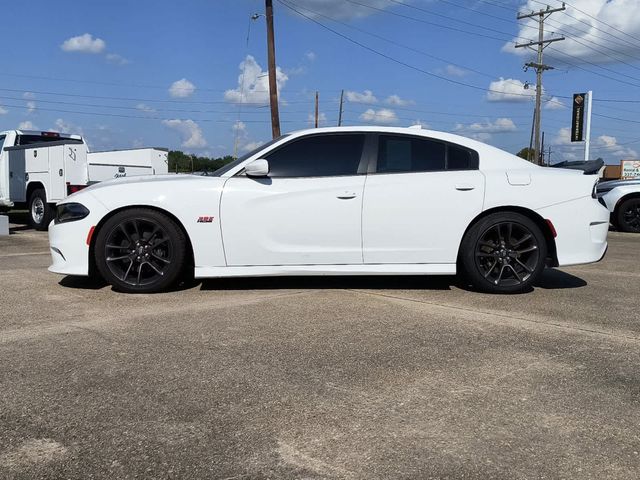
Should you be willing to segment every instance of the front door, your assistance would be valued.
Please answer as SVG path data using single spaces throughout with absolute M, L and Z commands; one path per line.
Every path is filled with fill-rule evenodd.
M 361 218 L 365 171 L 361 166 L 365 134 L 320 134 L 295 139 L 265 156 L 270 168 L 269 177 L 251 178 L 241 173 L 229 179 L 223 189 L 220 217 L 226 260 L 228 266 L 280 265 L 362 264 L 362 241 Z

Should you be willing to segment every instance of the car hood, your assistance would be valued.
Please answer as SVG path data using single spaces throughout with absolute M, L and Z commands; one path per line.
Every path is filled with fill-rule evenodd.
M 165 175 L 151 175 L 128 177 L 123 177 L 110 180 L 93 184 L 82 191 L 95 191 L 99 189 L 128 184 L 143 184 L 154 183 L 159 184 L 181 182 L 181 183 L 194 181 L 193 182 L 212 180 L 217 177 L 211 177 L 196 175 L 167 174 Z M 168 184 L 166 188 L 170 188 Z

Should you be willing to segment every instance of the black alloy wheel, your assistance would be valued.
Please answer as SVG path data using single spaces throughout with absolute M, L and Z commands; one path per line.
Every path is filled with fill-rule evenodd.
M 640 198 L 632 198 L 626 200 L 621 203 L 618 209 L 617 220 L 617 226 L 619 230 L 626 232 L 640 233 Z
M 492 226 L 483 233 L 476 245 L 475 255 L 477 268 L 482 273 L 483 277 L 497 286 L 517 286 L 527 281 L 534 271 L 539 261 L 540 250 L 536 238 L 527 228 L 520 224 L 513 222 L 501 222 Z
M 547 255 L 547 243 L 540 227 L 527 216 L 513 212 L 496 212 L 481 219 L 470 227 L 464 237 L 460 249 L 458 266 L 461 272 L 476 289 L 492 293 L 521 293 L 531 289 L 532 284 L 536 282 L 544 269 Z
M 147 209 L 133 209 L 120 212 L 108 220 L 98 233 L 95 249 L 96 264 L 104 279 L 120 290 L 128 292 L 149 293 L 159 291 L 169 287 L 183 270 L 184 265 L 186 241 L 181 230 L 171 219 L 159 212 Z

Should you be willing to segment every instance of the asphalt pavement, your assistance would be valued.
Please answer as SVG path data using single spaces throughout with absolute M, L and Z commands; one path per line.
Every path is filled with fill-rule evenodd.
M 599 264 L 547 271 L 533 292 L 516 296 L 488 295 L 468 291 L 450 277 L 285 278 L 212 280 L 156 295 L 120 295 L 101 282 L 50 274 L 46 234 L 15 224 L 11 237 L 0 237 L 0 479 L 83 479 L 176 478 L 259 479 L 263 478 L 336 479 L 454 478 L 479 479 L 637 479 L 640 475 L 640 235 L 611 232 L 609 253 Z

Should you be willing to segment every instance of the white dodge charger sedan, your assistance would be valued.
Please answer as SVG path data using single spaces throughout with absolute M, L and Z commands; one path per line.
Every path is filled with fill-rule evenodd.
M 475 288 L 489 292 L 512 293 L 528 290 L 546 266 L 563 266 L 600 261 L 606 251 L 609 213 L 595 198 L 596 177 L 578 171 L 538 167 L 511 154 L 476 141 L 451 134 L 413 128 L 343 127 L 306 130 L 289 134 L 268 143 L 218 170 L 214 176 L 174 175 L 118 179 L 92 186 L 58 203 L 56 217 L 49 230 L 53 263 L 48 270 L 64 275 L 100 275 L 116 289 L 127 292 L 153 292 L 169 288 L 186 272 L 192 271 L 195 278 L 292 275 L 462 275 Z

